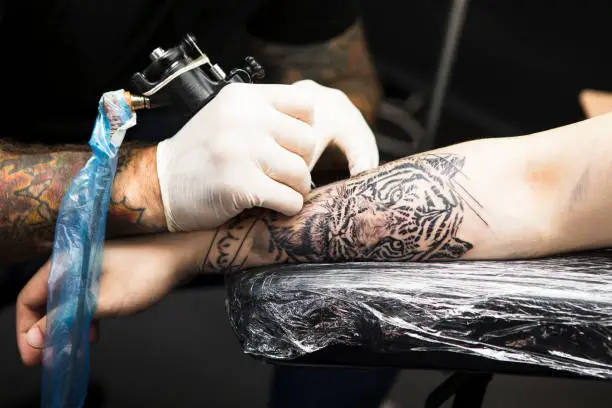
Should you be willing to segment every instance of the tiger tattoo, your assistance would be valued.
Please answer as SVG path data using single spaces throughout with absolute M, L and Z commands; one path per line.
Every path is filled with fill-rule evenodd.
M 280 217 L 272 217 L 267 224 L 270 232 L 269 251 L 278 254 L 278 260 L 286 257 L 288 261 L 299 262 L 386 261 L 402 261 L 447 260 L 459 258 L 472 248 L 472 244 L 457 237 L 457 232 L 462 222 L 467 194 L 454 178 L 463 169 L 464 157 L 451 154 L 428 154 L 404 160 L 341 184 L 322 189 L 309 200 L 302 213 L 303 225 L 284 225 Z

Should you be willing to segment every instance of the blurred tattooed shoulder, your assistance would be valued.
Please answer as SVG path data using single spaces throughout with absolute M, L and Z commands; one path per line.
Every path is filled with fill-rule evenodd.
M 461 185 L 457 178 L 464 165 L 465 157 L 453 154 L 423 154 L 386 165 L 363 176 L 321 189 L 308 200 L 298 222 L 274 215 L 263 217 L 269 231 L 269 251 L 275 255 L 277 261 L 309 262 L 450 260 L 459 258 L 473 247 L 471 243 L 456 236 L 466 210 L 474 211 L 478 216 L 480 205 Z

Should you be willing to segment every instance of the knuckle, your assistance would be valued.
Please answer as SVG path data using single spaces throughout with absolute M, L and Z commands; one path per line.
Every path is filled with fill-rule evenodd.
M 303 86 L 310 86 L 310 87 L 319 85 L 318 83 L 311 79 L 306 79 L 296 82 L 296 84 Z

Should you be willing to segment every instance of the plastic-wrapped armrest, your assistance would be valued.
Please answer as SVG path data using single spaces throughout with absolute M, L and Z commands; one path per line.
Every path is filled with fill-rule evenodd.
M 228 298 L 227 307 L 232 326 L 245 353 L 277 363 L 324 364 L 362 366 L 386 366 L 589 377 L 612 379 L 612 251 L 599 252 L 525 261 L 422 263 L 363 263 L 283 265 L 230 273 L 227 277 Z

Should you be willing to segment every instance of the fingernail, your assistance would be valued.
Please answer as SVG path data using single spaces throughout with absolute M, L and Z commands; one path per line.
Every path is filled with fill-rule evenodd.
M 34 348 L 38 348 L 39 349 L 44 347 L 44 338 L 42 333 L 38 326 L 34 326 L 27 332 L 26 339 L 27 343 Z

